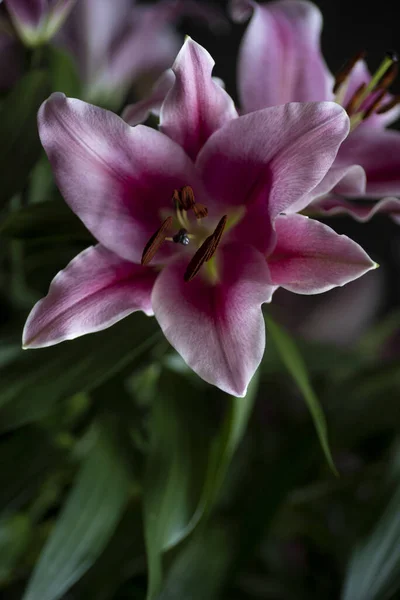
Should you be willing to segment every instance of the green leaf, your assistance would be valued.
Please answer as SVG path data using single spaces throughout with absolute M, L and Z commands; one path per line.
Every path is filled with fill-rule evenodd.
M 308 406 L 323 450 L 328 463 L 332 471 L 336 474 L 338 474 L 332 458 L 331 452 L 329 447 L 326 420 L 318 399 L 312 387 L 302 358 L 296 347 L 295 343 L 289 335 L 269 317 L 266 316 L 267 330 L 273 341 L 288 371 L 298 386 Z
M 29 426 L 14 433 L 14 435 L 4 439 L 0 443 L 1 468 L 0 473 L 0 511 L 8 512 L 20 507 L 30 499 L 37 491 L 39 487 L 51 469 L 64 464 L 64 453 L 51 442 L 46 432 L 35 427 Z M 21 468 L 15 469 L 16 465 L 20 464 Z
M 152 439 L 144 486 L 144 517 L 149 576 L 148 598 L 152 599 L 159 593 L 162 583 L 162 553 L 176 545 L 191 533 L 198 524 L 208 516 L 219 494 L 234 452 L 244 432 L 253 403 L 256 379 L 246 398 L 230 398 L 224 395 L 227 405 L 221 422 L 214 410 L 217 402 L 213 391 L 207 393 L 204 386 L 195 386 L 191 379 L 171 372 L 160 379 L 157 401 L 154 405 L 151 425 Z
M 72 598 L 82 600 L 110 600 L 116 598 L 116 593 L 119 587 L 139 570 L 142 571 L 145 558 L 145 549 L 144 545 L 141 506 L 137 500 L 130 503 L 125 513 L 119 523 L 110 541 L 102 554 L 92 567 L 71 591 Z
M 22 77 L 2 103 L 0 110 L 0 137 L 1 141 L 0 154 L 1 176 L 0 199 L 0 206 L 6 202 L 16 193 L 22 190 L 32 169 L 39 158 L 42 151 L 37 129 L 37 112 L 41 104 L 49 94 L 49 85 L 46 73 L 42 71 L 33 71 Z
M 46 49 L 46 57 L 50 71 L 52 90 L 55 91 L 62 92 L 68 96 L 77 98 L 81 97 L 81 85 L 76 66 L 71 56 L 59 48 L 54 46 L 48 46 Z
M 87 571 L 104 549 L 112 535 L 120 519 L 128 498 L 130 481 L 125 467 L 106 433 L 100 429 L 96 440 L 79 472 L 72 490 L 40 557 L 22 600 L 57 600 Z
M 6 520 L 0 520 L 0 588 L 2 587 L 2 583 L 10 577 L 14 568 L 21 556 L 25 551 L 30 539 L 32 531 L 32 525 L 29 519 L 26 515 L 18 514 Z
M 90 244 L 95 240 L 82 223 L 71 210 L 63 200 L 57 199 L 58 200 L 39 203 L 26 206 L 14 212 L 9 213 L 5 219 L 0 225 L 0 234 L 5 237 L 22 240 L 38 240 L 50 242 L 69 241 L 81 241 Z
M 41 418 L 49 413 L 56 402 L 80 392 L 91 390 L 125 367 L 139 365 L 161 335 L 155 320 L 136 312 L 105 331 L 89 335 L 45 349 L 21 351 L 18 358 L 0 370 L 0 431 L 8 430 Z
M 366 332 L 358 343 L 359 349 L 365 354 L 370 357 L 371 361 L 375 362 L 377 356 L 383 351 L 385 346 L 393 335 L 399 330 L 400 322 L 400 310 L 396 309 L 387 315 L 382 320 L 372 327 Z
M 342 600 L 387 600 L 398 597 L 397 594 L 400 589 L 400 513 L 399 509 L 400 501 L 400 473 L 397 472 L 396 488 L 387 506 L 380 519 L 368 536 L 359 543 L 350 560 L 342 594 Z M 395 460 L 399 461 L 399 451 Z
M 221 589 L 227 574 L 233 550 L 232 541 L 228 531 L 221 525 L 213 524 L 205 529 L 198 531 L 188 542 L 179 553 L 170 570 L 163 590 L 156 600 L 181 600 L 185 599 L 196 600 L 217 600 L 220 596 Z

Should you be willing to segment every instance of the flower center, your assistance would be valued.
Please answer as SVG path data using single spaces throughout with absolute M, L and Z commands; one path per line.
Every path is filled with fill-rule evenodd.
M 365 52 L 363 51 L 358 53 L 350 60 L 346 63 L 336 76 L 333 92 L 336 96 L 335 101 L 344 106 L 350 118 L 351 130 L 354 130 L 361 122 L 366 120 L 373 114 L 382 114 L 387 112 L 400 103 L 400 95 L 389 99 L 387 97 L 388 89 L 396 77 L 398 70 L 398 58 L 396 54 L 392 52 L 387 52 L 384 59 L 371 79 L 369 83 L 362 82 L 345 104 L 344 103 L 353 70 L 357 63 L 365 57 Z
M 159 228 L 151 237 L 144 248 L 141 261 L 141 265 L 148 265 L 164 242 L 171 242 L 187 246 L 192 243 L 197 246 L 197 250 L 190 261 L 184 275 L 185 282 L 194 278 L 204 263 L 210 261 L 215 254 L 227 222 L 227 215 L 223 216 L 212 233 L 205 238 L 205 229 L 199 222 L 208 216 L 208 211 L 205 206 L 195 201 L 193 190 L 190 186 L 185 186 L 179 189 L 174 190 L 172 197 L 175 209 L 175 221 L 180 227 L 176 233 L 171 236 L 174 226 L 174 216 L 168 216 L 163 222 Z M 191 210 L 197 219 L 195 225 L 189 220 L 188 214 Z

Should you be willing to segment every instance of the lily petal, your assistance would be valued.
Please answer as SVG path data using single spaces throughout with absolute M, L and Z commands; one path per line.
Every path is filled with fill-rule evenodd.
M 364 169 L 359 165 L 353 165 L 341 166 L 335 161 L 324 178 L 312 191 L 310 195 L 313 198 L 317 198 L 325 195 L 333 190 L 339 194 L 347 195 L 360 196 L 365 195 L 367 181 Z
M 374 198 L 387 195 L 400 195 L 400 133 L 392 130 L 381 130 L 374 128 L 361 127 L 354 131 L 342 145 L 339 151 L 337 160 L 341 164 L 360 164 L 367 174 L 367 184 L 365 197 Z
M 325 292 L 337 286 L 341 286 L 359 277 L 377 266 L 359 245 L 344 235 L 339 235 L 327 226 L 317 221 L 301 215 L 278 216 L 275 223 L 277 235 L 277 243 L 273 253 L 267 258 L 273 284 L 281 286 L 290 291 L 302 294 L 313 294 Z
M 181 148 L 166 136 L 150 128 L 140 125 L 133 128 L 113 113 L 75 99 L 67 99 L 63 94 L 55 93 L 43 104 L 39 112 L 39 130 L 42 143 L 50 160 L 60 190 L 69 205 L 99 242 L 123 258 L 139 263 L 143 249 L 151 236 L 161 224 L 160 208 L 172 208 L 171 199 L 174 189 L 190 183 L 196 194 L 200 196 L 198 178 L 193 164 Z M 154 260 L 162 260 L 166 250 L 161 249 Z
M 349 120 L 344 110 L 337 103 L 325 102 L 321 103 L 294 103 L 268 108 L 245 115 L 231 121 L 213 134 L 200 153 L 196 162 L 210 197 L 209 208 L 214 206 L 220 211 L 225 207 L 254 205 L 260 203 L 268 206 L 271 221 L 281 212 L 296 212 L 303 209 L 310 201 L 310 192 L 320 183 L 333 163 L 338 149 L 349 131 Z M 266 226 L 261 222 L 260 227 Z
M 14 22 L 18 23 L 19 26 L 34 29 L 39 26 L 41 20 L 46 13 L 47 5 L 47 0 L 4 0 L 6 6 Z
M 99 245 L 87 249 L 74 258 L 65 269 L 59 272 L 52 282 L 47 296 L 38 302 L 32 310 L 25 325 L 23 336 L 23 347 L 28 348 L 46 347 L 90 333 L 102 330 L 112 325 L 134 311 L 143 310 L 148 316 L 152 315 L 151 300 L 151 292 L 158 273 L 154 269 L 140 266 L 123 260 L 103 247 Z
M 149 117 L 150 113 L 159 114 L 162 104 L 164 101 L 166 96 L 173 85 L 175 80 L 175 76 L 172 69 L 167 69 L 160 77 L 155 84 L 149 96 L 135 103 L 129 105 L 123 110 L 122 117 L 129 125 L 134 126 L 145 121 Z
M 251 247 L 237 244 L 229 244 L 218 250 L 220 280 L 215 284 L 207 280 L 204 269 L 190 282 L 184 282 L 184 274 L 187 264 L 181 261 L 171 264 L 164 269 L 157 280 L 152 295 L 152 303 L 155 315 L 167 339 L 194 371 L 206 381 L 235 396 L 245 396 L 248 384 L 261 360 L 265 345 L 264 321 L 261 310 L 262 303 L 270 301 L 273 289 L 269 282 L 269 273 L 264 257 Z
M 212 70 L 215 63 L 209 53 L 201 46 L 188 37 L 174 62 L 172 69 L 176 77 L 175 82 L 167 96 L 161 108 L 160 119 L 160 130 L 183 147 L 189 156 L 194 159 L 210 135 L 225 123 L 237 117 L 237 113 L 233 101 L 224 89 L 212 79 Z
M 254 12 L 243 39 L 239 57 L 238 81 L 241 106 L 247 112 L 270 106 L 296 101 L 307 102 L 333 99 L 332 89 L 333 85 L 333 78 L 326 66 L 320 51 L 319 42 L 322 25 L 322 16 L 318 8 L 310 2 L 302 0 L 282 0 L 261 5 L 253 1 Z
M 385 198 L 373 204 L 360 203 L 356 201 L 351 202 L 340 196 L 332 194 L 319 199 L 313 202 L 309 207 L 310 211 L 314 214 L 321 216 L 349 215 L 359 222 L 367 222 L 377 214 L 385 214 L 390 216 L 395 222 L 400 223 L 400 199 L 394 198 Z

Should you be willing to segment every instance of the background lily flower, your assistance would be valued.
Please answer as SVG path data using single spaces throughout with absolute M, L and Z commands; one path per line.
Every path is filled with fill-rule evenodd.
M 335 100 L 344 106 L 349 114 L 351 122 L 351 133 L 340 148 L 333 170 L 320 188 L 321 196 L 333 189 L 335 194 L 330 196 L 327 206 L 328 212 L 334 210 L 349 213 L 365 221 L 377 212 L 388 212 L 395 215 L 400 212 L 400 201 L 394 198 L 380 202 L 372 207 L 360 207 L 347 201 L 346 198 L 359 198 L 374 199 L 384 196 L 400 196 L 400 133 L 384 128 L 398 118 L 400 109 L 387 90 L 397 71 L 396 57 L 386 58 L 377 73 L 371 77 L 361 54 L 345 67 L 335 81 L 325 63 L 320 50 L 320 37 L 322 25 L 322 15 L 316 5 L 304 0 L 284 0 L 262 4 L 249 0 L 242 0 L 231 3 L 233 16 L 240 20 L 247 17 L 253 9 L 253 15 L 245 33 L 240 52 L 238 72 L 239 93 L 242 107 L 246 113 L 265 107 L 292 101 L 310 101 Z M 325 212 L 325 199 L 313 207 Z
M 182 16 L 191 16 L 203 20 L 211 27 L 221 27 L 226 23 L 218 10 L 207 4 L 202 5 L 193 0 L 164 0 L 151 4 L 139 4 L 132 0 L 119 0 L 117 11 L 113 0 L 80 0 L 76 5 L 60 35 L 60 43 L 66 46 L 75 58 L 84 86 L 83 95 L 88 101 L 116 105 L 133 82 L 144 76 L 153 81 L 166 69 L 170 67 L 181 45 L 181 37 L 173 27 Z
M 188 38 L 174 65 L 175 81 L 161 108 L 161 132 L 142 125 L 131 127 L 115 114 L 60 94 L 54 94 L 42 105 L 39 115 L 40 136 L 64 199 L 100 243 L 77 256 L 52 282 L 48 295 L 36 304 L 27 321 L 23 336 L 23 346 L 33 348 L 47 346 L 108 327 L 137 309 L 156 317 L 167 339 L 199 376 L 227 392 L 242 397 L 262 357 L 266 340 L 261 306 L 278 286 L 303 294 L 320 293 L 355 279 L 376 266 L 358 244 L 318 222 L 294 213 L 304 208 L 310 194 L 331 167 L 339 147 L 348 132 L 349 121 L 344 109 L 333 103 L 294 103 L 260 110 L 237 118 L 230 96 L 211 79 L 212 57 L 200 46 Z
M 4 1 L 15 27 L 24 43 L 30 46 L 36 46 L 44 43 L 53 37 L 65 20 L 72 8 L 76 0 L 4 0 Z

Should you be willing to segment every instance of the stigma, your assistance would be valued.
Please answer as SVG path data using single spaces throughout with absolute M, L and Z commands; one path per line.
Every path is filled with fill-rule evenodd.
M 350 118 L 351 130 L 353 130 L 362 122 L 366 120 L 373 114 L 382 114 L 390 110 L 400 103 L 400 96 L 391 97 L 387 95 L 389 88 L 398 74 L 398 56 L 393 52 L 387 52 L 384 59 L 372 77 L 370 81 L 361 83 L 351 96 L 345 100 L 352 72 L 359 61 L 365 58 L 366 53 L 361 51 L 348 61 L 336 75 L 333 91 L 337 103 L 343 105 Z
M 146 267 L 151 261 L 165 242 L 172 242 L 183 246 L 187 246 L 192 243 L 197 248 L 184 274 L 184 281 L 191 281 L 199 271 L 204 263 L 214 257 L 227 222 L 227 214 L 222 217 L 212 233 L 205 238 L 205 228 L 199 225 L 200 221 L 208 216 L 208 209 L 202 204 L 196 202 L 193 190 L 190 186 L 184 186 L 179 189 L 175 189 L 172 195 L 172 203 L 175 210 L 175 218 L 171 215 L 167 217 L 145 245 L 142 256 L 141 264 Z M 194 223 L 189 218 L 191 211 L 196 219 Z

